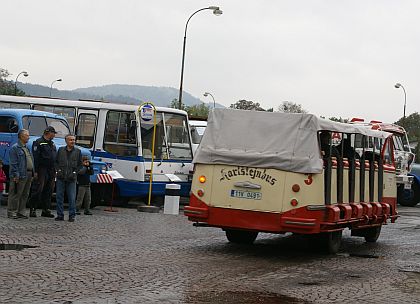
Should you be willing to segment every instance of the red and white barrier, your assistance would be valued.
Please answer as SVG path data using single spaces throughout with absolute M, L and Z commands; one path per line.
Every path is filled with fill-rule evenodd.
M 111 175 L 107 174 L 98 174 L 97 177 L 97 183 L 113 183 L 113 179 Z

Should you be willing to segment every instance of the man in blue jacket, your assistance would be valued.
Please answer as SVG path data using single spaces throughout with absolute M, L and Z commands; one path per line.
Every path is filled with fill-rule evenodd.
M 8 201 L 8 217 L 14 219 L 22 218 L 25 219 L 29 218 L 25 215 L 26 203 L 28 199 L 30 188 L 33 176 L 33 158 L 26 145 L 29 139 L 29 134 L 28 130 L 22 129 L 18 132 L 18 142 L 12 146 L 9 152 L 9 161 L 10 159 L 9 173 L 10 183 Z

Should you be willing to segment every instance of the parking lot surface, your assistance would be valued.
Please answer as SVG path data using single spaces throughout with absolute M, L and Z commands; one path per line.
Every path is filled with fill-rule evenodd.
M 134 209 L 118 209 L 118 212 L 108 213 L 101 207 L 93 209 L 94 216 L 78 216 L 75 222 L 59 222 L 46 218 L 32 218 L 25 220 L 14 220 L 6 218 L 6 209 L 3 205 L 0 209 L 0 260 L 0 303 L 347 303 L 420 303 L 420 207 L 399 209 L 401 216 L 397 222 L 383 227 L 381 236 L 376 244 L 366 244 L 362 238 L 350 237 L 348 230 L 344 235 L 341 251 L 335 255 L 323 255 L 305 238 L 289 235 L 260 234 L 253 246 L 241 246 L 228 243 L 222 230 L 214 228 L 196 228 L 182 215 L 177 216 L 160 214 L 141 213 Z M 33 246 L 33 248 L 22 248 L 17 245 Z

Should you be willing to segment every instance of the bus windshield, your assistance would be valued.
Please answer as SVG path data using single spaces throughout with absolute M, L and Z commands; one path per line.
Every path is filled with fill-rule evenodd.
M 187 117 L 182 115 L 170 113 L 156 113 L 156 128 L 154 156 L 157 159 L 192 159 L 192 155 L 188 130 Z M 146 158 L 151 158 L 152 152 L 153 121 L 148 122 L 142 121 L 141 124 L 141 132 L 143 156 Z
M 28 130 L 31 136 L 42 136 L 44 131 L 48 126 L 53 126 L 57 133 L 55 137 L 63 138 L 70 133 L 69 127 L 66 121 L 61 119 L 48 117 L 38 116 L 23 116 L 23 124 L 24 128 Z
M 202 138 L 204 134 L 204 132 L 206 128 L 205 126 L 194 126 L 192 127 L 191 128 L 191 132 L 192 142 L 195 144 L 200 144 Z

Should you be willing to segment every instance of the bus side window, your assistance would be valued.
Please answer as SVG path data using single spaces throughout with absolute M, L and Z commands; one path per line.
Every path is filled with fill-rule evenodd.
M 4 108 L 21 109 L 30 109 L 30 104 L 13 103 L 9 102 L 5 102 L 1 101 L 0 104 L 0 108 Z
M 385 142 L 385 144 L 383 154 L 383 160 L 384 164 L 390 165 L 394 163 L 392 161 L 391 146 L 390 148 L 391 140 L 389 139 L 388 138 Z
M 69 124 L 70 130 L 74 131 L 75 117 L 75 109 L 74 107 L 54 106 L 50 106 L 40 105 L 36 104 L 35 106 L 34 104 L 34 110 L 37 110 L 49 112 L 60 115 L 66 118 Z

